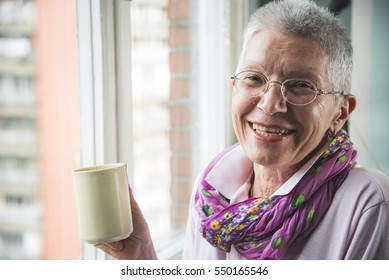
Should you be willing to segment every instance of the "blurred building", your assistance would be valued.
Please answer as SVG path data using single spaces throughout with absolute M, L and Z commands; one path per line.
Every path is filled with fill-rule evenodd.
M 57 1 L 35 0 L 0 0 L 0 259 L 59 259 L 78 258 L 80 247 L 77 235 L 70 177 L 70 170 L 76 167 L 78 152 L 78 110 L 75 1 L 61 0 Z
M 34 77 L 36 65 L 32 41 L 32 37 L 35 24 L 35 7 L 31 1 L 0 1 L 0 8 L 0 259 L 33 259 L 41 257 L 41 230 L 42 226 L 41 219 L 41 205 L 38 186 L 37 119 L 37 110 L 36 93 L 34 85 Z

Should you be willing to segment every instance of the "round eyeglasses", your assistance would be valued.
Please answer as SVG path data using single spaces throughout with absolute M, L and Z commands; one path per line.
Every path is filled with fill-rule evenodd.
M 281 92 L 283 97 L 288 103 L 299 106 L 307 105 L 313 102 L 318 95 L 329 94 L 343 94 L 343 91 L 327 91 L 319 89 L 310 82 L 302 79 L 287 79 L 281 83 L 277 81 L 270 81 L 264 74 L 253 71 L 243 71 L 230 78 L 235 80 L 235 84 L 239 93 L 252 96 L 258 96 L 266 92 L 269 88 L 270 83 L 275 83 L 281 85 Z

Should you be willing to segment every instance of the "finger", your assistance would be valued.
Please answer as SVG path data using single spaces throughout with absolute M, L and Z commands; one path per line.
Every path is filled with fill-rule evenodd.
M 130 201 L 131 205 L 136 206 L 136 208 L 139 208 L 139 206 L 136 200 L 135 199 L 133 192 L 131 187 L 129 187 L 129 189 Z
M 97 244 L 96 243 L 95 247 L 103 250 L 104 251 L 118 251 L 122 250 L 124 246 L 123 242 L 119 241 L 115 242 L 109 243 Z
M 98 244 L 93 246 L 96 246 L 94 247 L 101 250 L 105 253 L 111 255 L 112 253 L 112 249 L 108 246 L 105 244 Z
M 142 219 L 144 219 L 143 216 L 141 209 L 134 196 L 131 187 L 129 187 L 130 202 L 131 208 L 132 213 L 133 217 L 142 217 Z
M 116 241 L 118 242 L 107 243 L 105 244 L 113 250 L 119 251 L 123 249 L 124 245 L 122 241 Z

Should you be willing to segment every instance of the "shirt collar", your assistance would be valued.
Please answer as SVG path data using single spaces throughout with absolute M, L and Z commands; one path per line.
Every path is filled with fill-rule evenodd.
M 205 178 L 206 181 L 224 196 L 229 199 L 236 197 L 242 197 L 246 196 L 249 189 L 248 183 L 253 171 L 253 162 L 248 158 L 240 145 L 237 145 L 236 147 L 228 151 L 215 165 Z M 291 191 L 326 149 L 327 145 L 325 145 L 315 153 L 300 169 L 277 190 L 273 195 L 286 195 Z M 245 196 L 242 192 L 246 193 Z
M 230 199 L 234 194 L 237 190 L 246 180 L 253 170 L 253 164 L 251 160 L 246 156 L 241 146 L 237 144 L 237 146 L 229 151 L 219 160 L 208 174 L 205 179 L 208 183 L 221 193 L 225 197 Z

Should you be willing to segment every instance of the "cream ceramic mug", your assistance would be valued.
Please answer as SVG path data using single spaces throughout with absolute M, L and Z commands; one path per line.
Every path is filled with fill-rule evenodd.
M 92 244 L 108 243 L 118 241 L 127 238 L 131 233 L 133 229 L 130 204 L 129 195 L 129 190 L 127 178 L 127 165 L 124 163 L 114 163 L 77 169 L 72 172 L 76 202 L 80 237 L 80 239 Z

